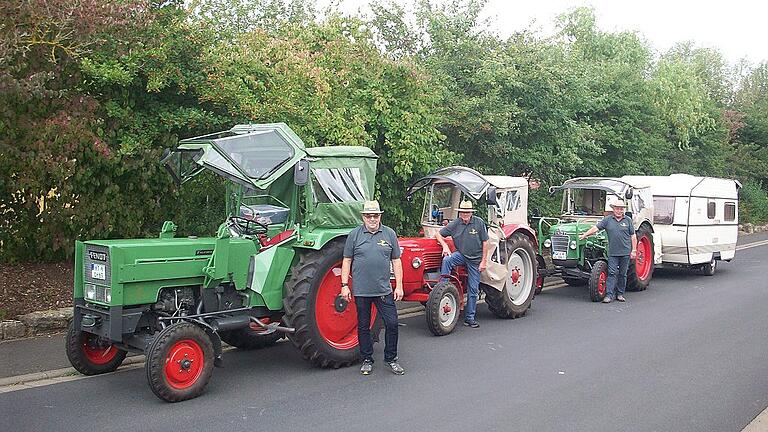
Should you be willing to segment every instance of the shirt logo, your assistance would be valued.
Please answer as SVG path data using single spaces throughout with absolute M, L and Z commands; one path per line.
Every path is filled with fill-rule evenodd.
M 469 230 L 469 234 L 474 235 L 475 235 L 479 232 L 476 229 L 472 228 Z
M 389 243 L 382 239 L 378 241 L 377 244 L 382 247 L 390 246 Z
M 627 226 L 626 223 L 622 222 L 621 225 L 621 227 L 626 227 Z

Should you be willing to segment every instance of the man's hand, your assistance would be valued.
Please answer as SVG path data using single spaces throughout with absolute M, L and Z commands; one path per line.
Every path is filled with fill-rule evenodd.
M 402 300 L 403 296 L 404 295 L 402 286 L 399 286 L 395 288 L 394 293 L 394 300 L 396 301 L 398 301 Z
M 482 260 L 479 265 L 479 270 L 481 273 L 485 271 L 487 267 L 487 264 L 485 260 Z
M 442 251 L 442 255 L 443 257 L 447 257 L 447 256 L 451 255 L 451 252 L 448 246 L 446 245 L 447 246 L 443 246 Z
M 342 286 L 340 295 L 343 298 L 347 301 L 351 301 L 351 291 L 349 287 L 347 286 Z
M 584 239 L 589 236 L 585 234 L 587 233 L 586 232 L 581 234 L 580 233 L 579 238 L 580 240 L 584 240 Z
M 630 252 L 630 259 L 636 259 L 637 254 L 635 249 Z

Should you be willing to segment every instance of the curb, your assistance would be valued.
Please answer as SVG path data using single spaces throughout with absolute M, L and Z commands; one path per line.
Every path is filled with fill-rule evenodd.
M 49 379 L 59 378 L 72 375 L 73 376 L 81 376 L 80 372 L 71 367 L 65 368 L 14 376 L 12 377 L 0 378 L 0 388 L 5 387 L 12 386 Z M 128 357 L 123 361 L 121 366 L 134 365 L 132 364 L 144 363 L 145 359 L 144 355 Z

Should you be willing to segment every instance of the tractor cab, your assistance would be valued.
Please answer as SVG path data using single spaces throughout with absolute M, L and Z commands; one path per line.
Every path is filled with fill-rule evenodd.
M 485 176 L 467 167 L 451 166 L 437 171 L 414 182 L 407 192 L 409 198 L 423 189 L 425 194 L 421 223 L 425 237 L 434 238 L 436 232 L 458 216 L 456 209 L 462 200 L 470 200 L 474 202 L 482 202 L 488 206 L 488 213 L 478 213 L 490 226 L 500 228 L 506 225 L 520 225 L 526 223 L 527 217 L 528 183 L 525 178 L 504 176 Z

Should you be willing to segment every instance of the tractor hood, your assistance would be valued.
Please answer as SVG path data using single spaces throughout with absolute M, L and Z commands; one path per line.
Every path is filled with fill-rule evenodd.
M 191 179 L 206 168 L 230 180 L 248 187 L 265 189 L 307 155 L 304 144 L 298 136 L 284 123 L 274 124 L 260 124 L 238 125 L 227 131 L 181 140 L 173 151 L 167 151 L 161 161 L 179 185 Z

